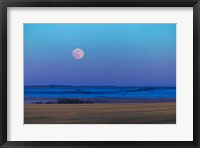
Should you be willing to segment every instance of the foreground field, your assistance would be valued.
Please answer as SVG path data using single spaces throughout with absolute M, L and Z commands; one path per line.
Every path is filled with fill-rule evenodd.
M 112 103 L 106 104 L 25 104 L 24 117 L 24 123 L 27 124 L 159 124 L 172 123 L 170 124 L 176 123 L 176 102 L 160 102 L 162 103 L 156 102 L 158 103 L 120 103 L 110 104 Z

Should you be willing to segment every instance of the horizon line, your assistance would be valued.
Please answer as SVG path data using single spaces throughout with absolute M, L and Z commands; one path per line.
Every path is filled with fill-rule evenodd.
M 42 85 L 38 84 L 40 85 L 37 84 L 37 85 L 32 84 L 34 85 L 24 85 L 24 87 L 39 86 L 65 86 L 80 87 L 176 87 L 176 85 L 174 86 L 164 85 L 166 86 L 162 85 L 155 85 L 157 86 L 153 85 L 146 85 L 140 86 L 142 85 L 138 86 L 135 86 L 131 85 L 133 86 L 129 85 L 131 86 L 119 85 L 64 85 L 66 84 L 60 85 L 51 85 L 53 84 Z

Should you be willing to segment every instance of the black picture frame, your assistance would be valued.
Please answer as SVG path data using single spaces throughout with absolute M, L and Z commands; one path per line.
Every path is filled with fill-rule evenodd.
M 5 148 L 37 147 L 139 147 L 143 148 L 148 147 L 160 147 L 171 148 L 178 147 L 191 148 L 200 147 L 200 113 L 199 88 L 200 82 L 199 78 L 200 72 L 200 63 L 199 65 L 200 57 L 200 4 L 199 0 L 0 0 L 0 22 L 1 20 L 0 27 L 0 85 L 0 147 Z M 193 97 L 193 141 L 126 141 L 128 142 L 119 141 L 115 142 L 111 141 L 87 141 L 83 142 L 79 141 L 63 141 L 59 142 L 51 141 L 7 141 L 7 8 L 10 7 L 193 7 Z

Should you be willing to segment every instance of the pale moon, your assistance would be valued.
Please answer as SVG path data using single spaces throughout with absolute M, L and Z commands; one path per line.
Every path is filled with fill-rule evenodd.
M 73 57 L 78 60 L 83 58 L 84 56 L 84 51 L 80 48 L 75 48 L 72 52 Z

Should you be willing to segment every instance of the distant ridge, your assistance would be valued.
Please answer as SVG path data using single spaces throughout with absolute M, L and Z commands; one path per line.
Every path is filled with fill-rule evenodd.
M 92 85 L 81 85 L 77 86 L 73 85 L 26 85 L 23 87 L 127 87 L 125 88 L 130 87 L 136 87 L 134 88 L 138 87 L 137 88 L 141 87 L 145 87 L 152 88 L 150 87 L 154 88 L 152 87 L 163 88 L 161 87 L 166 88 L 176 88 L 176 86 L 123 86 L 117 85 L 119 86 L 109 85 L 98 85 L 100 86 Z

